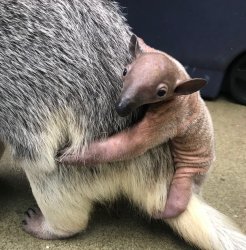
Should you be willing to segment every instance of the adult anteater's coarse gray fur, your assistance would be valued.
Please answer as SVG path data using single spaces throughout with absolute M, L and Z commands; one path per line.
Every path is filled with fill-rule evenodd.
M 154 149 L 134 160 L 117 164 L 88 169 L 69 167 L 56 164 L 55 157 L 57 151 L 68 143 L 72 148 L 90 143 L 92 140 L 107 136 L 131 124 L 132 118 L 122 119 L 115 113 L 114 104 L 120 92 L 122 68 L 130 60 L 128 50 L 130 35 L 129 29 L 116 3 L 106 0 L 0 0 L 0 138 L 11 150 L 12 156 L 25 171 L 40 209 L 28 209 L 23 225 L 24 230 L 39 238 L 50 239 L 68 237 L 85 229 L 94 203 L 115 199 L 119 194 L 123 194 L 143 211 L 150 216 L 165 205 L 167 189 L 174 171 L 167 145 Z M 181 216 L 167 221 L 180 235 L 193 244 L 206 249 L 245 249 L 245 238 L 216 211 L 193 195 L 187 209 Z

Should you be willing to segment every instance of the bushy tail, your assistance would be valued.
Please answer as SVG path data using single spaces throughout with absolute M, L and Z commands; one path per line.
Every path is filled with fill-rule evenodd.
M 246 236 L 242 234 L 238 228 L 227 217 L 208 205 L 197 196 L 193 195 L 187 208 L 188 209 L 177 218 L 165 220 L 175 231 L 179 233 L 181 237 L 191 244 L 198 247 L 202 249 L 211 250 L 246 250 Z

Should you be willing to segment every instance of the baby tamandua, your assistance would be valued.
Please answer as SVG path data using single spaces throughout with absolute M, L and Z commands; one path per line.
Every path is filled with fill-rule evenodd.
M 123 89 L 120 98 L 116 105 L 116 109 L 119 115 L 124 116 L 129 114 L 137 108 L 145 104 L 150 104 L 143 119 L 132 127 L 101 141 L 94 142 L 85 149 L 78 153 L 70 154 L 65 150 L 60 158 L 60 162 L 79 165 L 83 164 L 86 165 L 125 160 L 141 155 L 150 149 L 165 142 L 169 141 L 175 167 L 175 173 L 170 188 L 165 207 L 162 211 L 157 212 L 154 216 L 158 218 L 168 218 L 177 216 L 185 210 L 192 192 L 192 188 L 199 188 L 214 158 L 214 141 L 213 128 L 209 112 L 198 91 L 207 83 L 202 79 L 191 79 L 181 64 L 173 58 L 165 53 L 155 50 L 144 43 L 143 40 L 133 35 L 129 47 L 134 58 L 133 62 L 124 69 L 123 74 Z

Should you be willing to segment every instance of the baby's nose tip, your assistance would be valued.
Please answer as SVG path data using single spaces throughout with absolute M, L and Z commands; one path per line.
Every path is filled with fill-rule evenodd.
M 118 115 L 123 117 L 129 115 L 132 111 L 131 105 L 128 100 L 119 100 L 116 104 L 116 111 L 118 114 Z

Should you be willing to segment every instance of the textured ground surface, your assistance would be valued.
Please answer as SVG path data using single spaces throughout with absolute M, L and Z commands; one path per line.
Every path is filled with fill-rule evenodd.
M 20 171 L 14 171 L 7 168 L 0 167 L 0 249 L 84 249 L 88 250 L 93 249 L 163 249 L 193 249 L 173 234 L 171 230 L 164 224 L 154 221 L 150 222 L 139 216 L 126 204 L 122 206 L 118 204 L 119 209 L 108 209 L 104 207 L 99 207 L 95 212 L 88 227 L 87 231 L 69 240 L 55 241 L 45 241 L 36 239 L 26 234 L 21 229 L 20 224 L 23 212 L 31 205 L 35 203 L 29 187 L 27 181 Z M 214 170 L 207 183 L 204 190 L 204 197 L 210 204 L 234 219 L 241 228 L 246 232 L 246 120 L 246 107 L 228 102 L 222 99 L 216 101 L 207 103 L 212 115 L 214 122 L 216 137 L 216 141 L 217 159 Z

